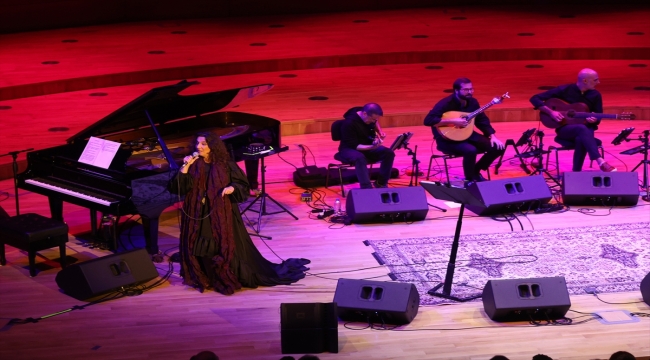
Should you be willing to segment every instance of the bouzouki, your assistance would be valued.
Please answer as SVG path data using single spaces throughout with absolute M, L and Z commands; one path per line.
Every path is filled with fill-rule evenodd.
M 552 98 L 545 101 L 544 105 L 553 110 L 561 113 L 564 115 L 564 119 L 559 122 L 555 121 L 550 115 L 540 111 L 540 120 L 545 127 L 550 128 L 557 128 L 563 125 L 570 124 L 582 124 L 586 123 L 586 118 L 591 117 L 599 119 L 608 119 L 631 120 L 635 120 L 635 115 L 629 112 L 625 112 L 620 114 L 609 114 L 589 112 L 589 109 L 587 105 L 583 103 L 579 103 L 569 104 L 562 100 L 554 98 Z
M 460 127 L 452 125 L 435 125 L 441 135 L 446 139 L 456 141 L 463 141 L 469 138 L 474 131 L 474 121 L 475 117 L 493 105 L 500 104 L 505 99 L 509 98 L 508 92 L 507 92 L 501 96 L 493 98 L 491 101 L 475 111 L 470 113 L 458 111 L 451 111 L 445 112 L 442 116 L 442 120 L 464 118 L 468 120 L 468 125 L 464 127 Z

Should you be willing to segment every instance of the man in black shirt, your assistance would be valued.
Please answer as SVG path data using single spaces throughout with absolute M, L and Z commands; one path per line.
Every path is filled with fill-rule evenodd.
M 438 130 L 437 126 L 448 126 L 467 127 L 468 119 L 464 118 L 442 119 L 444 113 L 451 111 L 472 112 L 480 108 L 478 101 L 473 96 L 474 89 L 471 81 L 466 78 L 457 78 L 453 84 L 454 94 L 440 100 L 427 115 L 424 120 L 424 125 L 430 126 L 437 144 L 437 149 L 446 154 L 461 155 L 463 159 L 463 170 L 466 181 L 471 182 L 487 180 L 480 174 L 481 169 L 487 171 L 492 162 L 504 152 L 504 145 L 495 135 L 495 130 L 491 125 L 488 117 L 482 112 L 475 117 L 475 125 L 483 134 L 474 131 L 466 141 L 455 141 L 447 139 Z M 477 153 L 485 153 L 477 163 Z
M 341 138 L 337 160 L 354 165 L 359 183 L 361 188 L 372 188 L 367 166 L 369 162 L 381 162 L 379 176 L 374 184 L 376 188 L 386 188 L 389 179 L 395 155 L 391 149 L 381 145 L 381 140 L 385 135 L 379 126 L 378 120 L 383 115 L 383 111 L 377 103 L 369 103 L 361 107 L 355 107 L 348 110 L 344 115 L 345 119 L 341 127 Z
M 601 93 L 594 88 L 600 83 L 597 73 L 591 69 L 586 68 L 579 71 L 577 82 L 572 84 L 563 85 L 531 97 L 530 101 L 535 108 L 547 114 L 558 123 L 564 119 L 564 115 L 544 105 L 544 101 L 553 98 L 562 100 L 570 104 L 583 103 L 588 107 L 590 112 L 603 113 Z M 592 161 L 596 161 L 602 171 L 609 172 L 618 170 L 609 164 L 600 156 L 594 134 L 598 127 L 600 120 L 594 117 L 588 117 L 585 124 L 568 124 L 560 126 L 555 130 L 559 139 L 567 140 L 575 143 L 575 149 L 573 159 L 573 171 L 581 171 L 587 153 Z

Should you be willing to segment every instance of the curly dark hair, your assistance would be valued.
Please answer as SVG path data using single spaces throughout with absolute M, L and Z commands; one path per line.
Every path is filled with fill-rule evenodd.
M 209 162 L 214 163 L 225 165 L 230 160 L 230 156 L 223 141 L 222 141 L 218 135 L 212 132 L 200 132 L 195 134 L 192 140 L 191 144 L 196 150 L 197 142 L 199 137 L 204 137 L 207 143 L 210 150 L 210 157 Z

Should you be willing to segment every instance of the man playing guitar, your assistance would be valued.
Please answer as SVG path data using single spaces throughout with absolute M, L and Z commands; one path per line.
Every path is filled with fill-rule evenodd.
M 495 135 L 495 130 L 491 125 L 488 117 L 482 112 L 474 117 L 475 125 L 483 134 L 473 131 L 466 140 L 456 141 L 445 138 L 438 128 L 440 126 L 446 126 L 467 127 L 470 123 L 467 118 L 453 118 L 449 119 L 443 118 L 446 112 L 458 111 L 470 113 L 480 108 L 478 101 L 473 96 L 474 89 L 471 81 L 466 78 L 457 78 L 453 84 L 454 94 L 440 100 L 427 115 L 424 120 L 424 126 L 430 126 L 437 144 L 437 149 L 446 154 L 459 155 L 463 157 L 463 169 L 466 182 L 470 182 L 486 180 L 479 171 L 488 169 L 492 162 L 504 152 L 504 145 Z M 477 153 L 486 152 L 477 163 Z
M 562 85 L 531 97 L 530 102 L 537 109 L 559 123 L 564 120 L 564 115 L 560 112 L 552 109 L 545 105 L 545 101 L 553 98 L 562 100 L 570 104 L 581 103 L 585 104 L 590 112 L 603 113 L 601 93 L 594 89 L 600 82 L 596 71 L 586 68 L 579 71 L 577 83 Z M 587 117 L 584 124 L 575 123 L 562 125 L 556 128 L 557 138 L 575 142 L 575 149 L 573 159 L 573 171 L 581 171 L 587 153 L 591 160 L 595 160 L 603 172 L 610 172 L 618 170 L 609 164 L 600 156 L 594 134 L 600 121 L 597 117 Z

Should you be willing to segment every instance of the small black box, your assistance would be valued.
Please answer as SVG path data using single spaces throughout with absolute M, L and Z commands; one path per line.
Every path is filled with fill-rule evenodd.
M 321 353 L 327 351 L 333 353 L 338 353 L 338 321 L 336 315 L 337 311 L 337 307 L 336 303 L 281 303 L 281 350 L 283 354 L 314 353 Z

